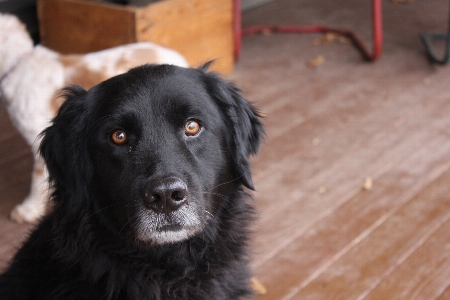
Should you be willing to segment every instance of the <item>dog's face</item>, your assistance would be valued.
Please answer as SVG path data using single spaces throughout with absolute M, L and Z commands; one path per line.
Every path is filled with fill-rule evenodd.
M 79 192 L 81 185 L 85 185 L 89 205 L 105 219 L 113 231 L 124 235 L 136 245 L 152 246 L 182 241 L 202 232 L 209 219 L 214 220 L 221 205 L 240 184 L 252 188 L 248 156 L 257 151 L 263 130 L 256 111 L 247 101 L 240 97 L 235 87 L 202 69 L 187 69 L 163 65 L 140 67 L 106 81 L 86 92 L 73 90 L 54 121 L 54 125 L 47 129 L 41 146 L 41 152 L 46 160 L 55 189 L 56 198 L 69 198 L 70 194 Z M 78 201 L 87 202 L 83 199 L 71 200 L 70 208 Z
M 148 70 L 137 70 L 137 79 L 123 84 L 122 78 L 116 77 L 97 88 L 92 120 L 101 120 L 93 123 L 89 135 L 88 149 L 94 165 L 94 177 L 98 179 L 98 198 L 104 202 L 101 206 L 115 205 L 114 209 L 108 210 L 121 226 L 131 227 L 136 239 L 140 241 L 160 244 L 179 241 L 186 239 L 202 230 L 207 216 L 215 209 L 211 199 L 215 183 L 219 184 L 233 179 L 227 165 L 227 156 L 224 130 L 227 126 L 223 119 L 218 106 L 214 104 L 199 80 L 186 76 L 186 72 L 174 73 L 165 69 L 166 76 L 149 76 Z

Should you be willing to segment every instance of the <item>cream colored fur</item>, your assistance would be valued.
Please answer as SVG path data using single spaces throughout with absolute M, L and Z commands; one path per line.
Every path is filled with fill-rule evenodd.
M 151 43 L 138 43 L 126 45 L 84 55 L 62 55 L 42 46 L 33 47 L 32 41 L 24 26 L 14 15 L 0 14 L 0 95 L 2 104 L 6 107 L 12 121 L 18 130 L 30 145 L 34 154 L 36 153 L 40 142 L 38 135 L 47 126 L 57 111 L 61 103 L 57 96 L 58 91 L 65 86 L 72 84 L 78 84 L 87 89 L 108 78 L 124 72 L 133 67 L 147 63 L 166 63 L 185 67 L 189 65 L 181 55 L 174 51 Z M 10 218 L 18 223 L 29 222 L 35 222 L 44 214 L 48 197 L 48 175 L 42 159 L 36 155 L 35 159 L 30 193 L 24 201 L 16 206 L 11 213 Z

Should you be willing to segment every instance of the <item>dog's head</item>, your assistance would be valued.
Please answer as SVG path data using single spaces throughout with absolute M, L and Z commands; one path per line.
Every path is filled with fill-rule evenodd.
M 54 189 L 54 198 L 58 207 L 63 207 L 66 215 L 76 214 L 88 210 L 87 214 L 102 217 L 113 231 L 125 235 L 139 245 L 158 245 L 186 240 L 202 231 L 209 218 L 214 218 L 223 203 L 229 200 L 240 185 L 253 189 L 248 158 L 257 151 L 263 135 L 263 128 L 256 110 L 246 100 L 241 97 L 237 88 L 204 68 L 188 69 L 167 65 L 146 65 L 110 79 L 86 91 L 76 87 L 65 90 L 66 100 L 50 127 L 45 130 L 40 150 L 47 164 Z

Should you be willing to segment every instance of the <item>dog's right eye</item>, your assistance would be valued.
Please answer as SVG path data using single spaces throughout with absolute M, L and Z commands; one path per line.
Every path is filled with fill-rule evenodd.
M 123 145 L 128 142 L 128 137 L 126 132 L 122 130 L 118 130 L 112 133 L 114 134 L 111 135 L 111 139 L 114 144 L 119 145 Z
M 188 120 L 185 125 L 185 131 L 186 135 L 190 136 L 194 136 L 198 134 L 200 132 L 201 128 L 201 127 L 200 123 L 195 120 Z

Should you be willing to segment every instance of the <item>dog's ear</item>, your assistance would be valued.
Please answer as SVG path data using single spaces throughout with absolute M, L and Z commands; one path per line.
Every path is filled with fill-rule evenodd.
M 224 113 L 232 129 L 232 137 L 230 141 L 232 150 L 231 157 L 234 163 L 234 169 L 241 178 L 242 184 L 250 189 L 254 190 L 251 174 L 249 159 L 249 155 L 255 155 L 258 151 L 264 135 L 264 129 L 261 120 L 261 115 L 254 106 L 241 96 L 241 91 L 233 84 L 223 79 L 217 74 L 213 72 L 207 72 L 208 64 L 199 69 L 204 72 L 205 85 L 210 95 L 216 102 Z
M 47 128 L 41 133 L 42 139 L 39 150 L 40 154 L 45 160 L 49 173 L 50 184 L 53 188 L 54 200 L 70 199 L 66 204 L 71 206 L 76 205 L 81 201 L 74 201 L 73 197 L 84 197 L 82 189 L 90 173 L 86 148 L 86 136 L 85 129 L 86 125 L 85 100 L 87 93 L 82 87 L 73 86 L 62 91 L 62 96 L 65 100 L 56 116 L 52 121 L 52 125 Z

